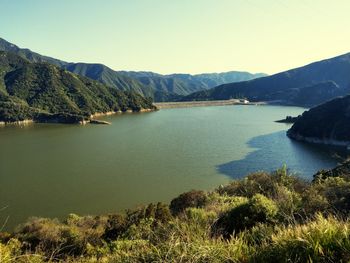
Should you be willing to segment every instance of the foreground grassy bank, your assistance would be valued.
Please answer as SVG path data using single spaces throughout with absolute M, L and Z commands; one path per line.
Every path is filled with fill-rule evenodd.
M 350 209 L 350 164 L 347 163 L 331 171 L 322 171 L 317 174 L 312 182 L 306 182 L 292 175 L 284 168 L 271 173 L 260 172 L 249 175 L 244 179 L 232 181 L 229 185 L 219 187 L 212 192 L 192 191 L 183 194 L 172 200 L 169 206 L 161 203 L 152 204 L 119 214 L 81 217 L 72 213 L 62 222 L 55 219 L 33 218 L 21 225 L 12 233 L 0 233 L 0 262 L 50 262 L 54 261 L 67 262 L 273 262 L 348 262 L 350 258 L 350 222 L 348 217 Z

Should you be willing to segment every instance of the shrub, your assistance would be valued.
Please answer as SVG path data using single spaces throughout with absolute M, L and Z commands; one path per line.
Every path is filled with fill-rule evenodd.
M 324 180 L 329 177 L 340 177 L 346 180 L 346 181 L 350 181 L 350 161 L 348 160 L 333 169 L 329 170 L 321 170 L 317 172 L 314 176 L 314 181 L 320 181 Z
M 223 214 L 217 221 L 213 226 L 213 235 L 222 235 L 225 239 L 229 238 L 233 234 L 238 233 L 246 229 L 249 229 L 259 223 L 266 223 L 268 224 L 274 222 L 278 211 L 276 204 L 270 199 L 260 194 L 256 194 L 246 203 L 239 206 Z
M 251 197 L 256 194 L 262 194 L 268 197 L 273 198 L 276 196 L 279 186 L 283 186 L 290 190 L 298 193 L 302 193 L 308 186 L 308 183 L 296 176 L 289 174 L 285 165 L 282 168 L 275 171 L 270 174 L 265 172 L 261 172 L 253 173 L 240 180 L 236 180 L 230 183 L 229 185 L 221 187 L 217 190 L 220 194 L 226 194 L 232 196 L 238 196 Z
M 12 235 L 12 234 L 5 232 L 0 232 L 0 243 L 6 243 L 11 239 Z
M 105 232 L 106 224 L 106 218 L 102 217 L 92 217 L 90 216 L 82 217 L 72 214 L 66 219 L 64 224 L 59 222 L 57 219 L 37 218 L 33 218 L 18 228 L 15 235 L 22 242 L 27 245 L 26 249 L 33 251 L 42 251 L 48 256 L 60 257 L 66 255 L 83 255 L 86 251 L 86 245 L 90 244 L 94 246 L 99 246 L 103 245 L 102 237 Z
M 320 187 L 319 191 L 325 196 L 331 205 L 335 210 L 335 211 L 340 212 L 343 214 L 348 214 L 350 210 L 350 182 L 345 181 L 342 177 L 337 177 L 333 178 L 332 177 L 325 179 L 325 181 L 320 185 L 317 186 Z
M 350 210 L 350 182 L 346 181 L 340 177 L 327 177 L 326 179 L 320 180 L 315 181 L 310 188 L 303 195 L 303 205 L 306 215 L 312 215 L 318 212 L 321 212 L 325 214 L 330 213 L 339 213 L 343 215 L 348 215 Z
M 300 194 L 294 191 L 287 188 L 288 187 L 278 185 L 276 188 L 276 192 L 274 198 L 274 200 L 278 208 L 278 217 L 279 221 L 287 223 L 293 223 L 300 213 L 301 207 L 302 209 L 302 199 Z
M 187 220 L 189 224 L 196 224 L 201 226 L 204 228 L 211 225 L 214 221 L 216 218 L 216 213 L 212 211 L 208 211 L 202 208 L 188 208 L 185 210 L 186 222 Z
M 268 173 L 263 172 L 254 173 L 249 175 L 243 179 L 239 180 L 235 180 L 229 184 L 225 186 L 219 188 L 218 191 L 221 194 L 226 194 L 230 196 L 238 196 L 251 197 L 256 194 L 264 194 L 266 195 L 274 191 L 274 184 L 272 178 Z
M 126 216 L 124 215 L 118 214 L 114 214 L 116 215 L 112 215 L 108 216 L 107 225 L 105 231 L 103 235 L 103 238 L 108 241 L 113 240 L 115 240 L 125 232 L 127 228 L 127 223 Z
M 237 196 L 230 196 L 226 194 L 224 194 L 220 195 L 220 194 L 216 192 L 212 192 L 208 194 L 209 201 L 205 208 L 208 211 L 215 212 L 217 215 L 232 209 L 240 205 L 245 203 L 249 200 L 247 197 Z
M 133 224 L 130 226 L 128 228 L 124 234 L 122 236 L 123 239 L 128 239 L 133 240 L 144 239 L 149 240 L 152 236 L 153 234 L 154 218 L 147 218 L 140 220 L 137 225 Z
M 303 210 L 302 214 L 303 218 L 312 216 L 317 213 L 320 212 L 328 213 L 331 208 L 330 204 L 325 196 L 320 193 L 316 188 L 317 187 L 311 187 L 311 188 L 304 192 L 302 196 L 302 210 Z
M 178 215 L 183 212 L 186 208 L 192 207 L 196 207 L 198 208 L 203 207 L 207 204 L 208 200 L 207 194 L 203 191 L 199 191 L 193 190 L 192 191 L 184 193 L 180 195 L 171 201 L 170 205 L 170 209 L 173 215 Z
M 154 219 L 155 224 L 159 223 L 163 223 L 167 222 L 172 219 L 172 216 L 168 205 L 158 202 L 155 206 L 152 202 L 147 206 L 142 206 L 133 210 L 127 210 L 126 213 L 126 218 L 128 226 L 130 226 L 134 224 L 137 225 L 139 224 L 141 220 L 146 219 Z
M 155 214 L 155 218 L 157 222 L 165 223 L 170 221 L 172 218 L 172 216 L 168 205 L 164 204 L 160 202 L 158 202 L 156 207 Z
M 39 246 L 41 250 L 50 251 L 56 250 L 64 241 L 62 237 L 62 232 L 64 227 L 57 219 L 39 218 L 30 218 L 25 224 L 21 225 L 17 228 L 15 236 L 21 241 L 25 243 L 28 249 L 34 250 Z

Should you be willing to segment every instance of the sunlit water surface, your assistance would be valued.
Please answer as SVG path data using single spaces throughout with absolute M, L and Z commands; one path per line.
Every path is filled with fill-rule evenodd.
M 239 178 L 250 172 L 258 170 L 273 170 L 285 164 L 293 171 L 303 177 L 310 178 L 317 170 L 334 166 L 337 162 L 330 152 L 322 147 L 292 141 L 284 134 L 290 125 L 273 122 L 288 115 L 296 116 L 305 110 L 301 108 L 274 106 L 222 106 L 175 109 L 165 109 L 158 112 L 109 116 L 102 119 L 112 122 L 112 125 L 72 125 L 38 124 L 21 127 L 6 127 L 0 129 L 0 209 L 0 225 L 8 219 L 5 229 L 11 229 L 31 216 L 52 217 L 62 218 L 73 212 L 79 214 L 93 214 L 114 212 L 151 202 L 163 201 L 167 202 L 180 193 L 193 189 L 212 189 L 234 178 Z

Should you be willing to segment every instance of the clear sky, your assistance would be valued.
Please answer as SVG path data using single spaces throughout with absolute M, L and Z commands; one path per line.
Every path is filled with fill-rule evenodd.
M 105 64 L 116 70 L 144 70 L 162 73 L 181 73 L 219 72 L 233 70 L 243 70 L 253 72 L 265 72 L 270 74 L 306 64 L 318 60 L 350 52 L 350 0 L 344 0 L 127 0 L 0 0 L 0 37 L 5 39 L 21 47 L 26 47 L 39 53 L 72 62 L 96 62 Z

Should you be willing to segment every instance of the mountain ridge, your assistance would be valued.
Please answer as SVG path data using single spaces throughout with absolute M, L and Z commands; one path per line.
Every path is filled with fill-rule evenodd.
M 0 121 L 5 123 L 32 120 L 39 122 L 55 122 L 72 123 L 83 122 L 90 119 L 93 114 L 114 111 L 114 112 L 131 111 L 153 110 L 155 107 L 150 99 L 147 99 L 136 93 L 127 91 L 120 91 L 102 84 L 100 82 L 81 76 L 77 75 L 59 67 L 49 63 L 31 62 L 13 53 L 0 51 Z
M 247 81 L 220 85 L 212 89 L 191 94 L 183 99 L 186 100 L 213 100 L 245 97 L 253 101 L 280 101 L 284 104 L 289 104 L 301 106 L 316 106 L 311 102 L 292 101 L 284 93 L 291 94 L 295 97 L 305 88 L 310 87 L 323 82 L 333 82 L 340 88 L 340 92 L 334 96 L 345 95 L 350 91 L 350 52 L 345 54 L 311 63 L 306 65 L 269 76 Z M 333 98 L 332 96 L 326 96 L 317 102 L 321 103 Z
M 181 99 L 184 96 L 197 91 L 210 88 L 231 80 L 234 81 L 251 79 L 265 75 L 262 73 L 253 74 L 248 72 L 233 71 L 221 73 L 206 73 L 193 75 L 187 74 L 174 74 L 164 75 L 152 72 L 140 71 L 142 72 L 130 71 L 116 71 L 103 64 L 78 62 L 79 63 L 67 62 L 46 56 L 43 56 L 28 49 L 22 49 L 15 45 L 1 38 L 0 39 L 0 50 L 5 51 L 13 52 L 33 62 L 47 62 L 63 68 L 77 74 L 97 80 L 104 84 L 117 89 L 127 91 L 133 91 L 137 92 L 145 97 L 151 97 L 156 101 L 172 101 Z M 101 71 L 95 71 L 98 67 Z

